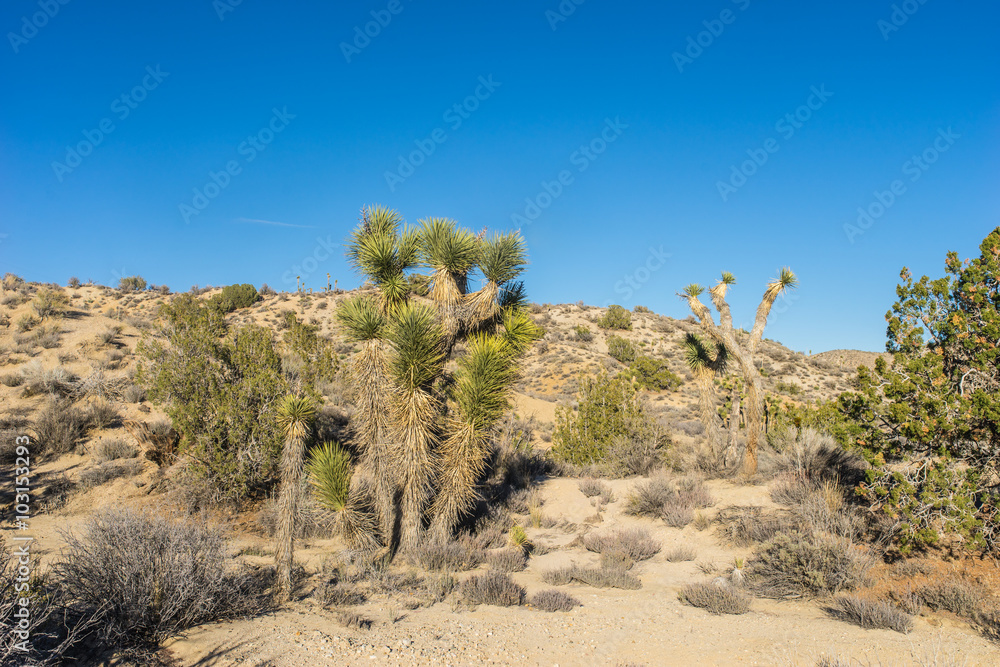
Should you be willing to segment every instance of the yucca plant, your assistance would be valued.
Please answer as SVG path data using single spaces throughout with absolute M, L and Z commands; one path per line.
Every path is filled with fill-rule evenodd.
M 686 361 L 694 376 L 699 395 L 700 418 L 705 428 L 710 449 L 714 458 L 719 459 L 721 447 L 721 422 L 716 408 L 715 381 L 716 376 L 724 372 L 727 364 L 727 353 L 724 345 L 716 343 L 713 350 L 699 336 L 689 332 L 685 337 L 683 347 Z
M 357 510 L 353 517 L 359 521 L 366 507 L 378 517 L 378 540 L 390 555 L 398 550 L 411 551 L 424 541 L 423 528 L 429 520 L 435 537 L 446 537 L 475 505 L 478 485 L 485 477 L 491 431 L 509 407 L 511 389 L 517 377 L 517 362 L 540 334 L 524 308 L 526 300 L 522 284 L 513 280 L 522 272 L 526 255 L 523 239 L 517 234 L 495 235 L 489 240 L 458 227 L 454 221 L 438 218 L 424 219 L 417 234 L 405 227 L 399 214 L 378 207 L 362 211 L 362 223 L 348 241 L 348 259 L 378 290 L 377 296 L 347 300 L 336 313 L 348 338 L 361 344 L 348 368 L 359 406 L 352 421 L 360 455 L 343 508 Z M 431 268 L 430 305 L 396 286 L 408 283 L 406 272 L 418 265 Z M 469 295 L 468 277 L 477 268 L 485 275 L 485 286 Z M 331 500 L 320 500 L 333 510 Z
M 350 456 L 337 442 L 326 442 L 313 450 L 305 466 L 308 481 L 316 497 L 327 507 L 335 511 L 342 511 L 347 504 L 351 475 L 351 461 Z
M 743 461 L 742 474 L 749 477 L 757 472 L 757 451 L 763 425 L 764 403 L 764 393 L 761 375 L 754 362 L 754 356 L 762 338 L 769 314 L 777 297 L 783 292 L 796 286 L 798 280 L 789 268 L 782 268 L 777 278 L 768 283 L 756 314 L 754 326 L 744 341 L 738 338 L 732 323 L 732 317 L 726 297 L 728 288 L 736 282 L 732 273 L 724 272 L 716 285 L 708 291 L 721 319 L 717 325 L 709 308 L 699 300 L 700 295 L 704 293 L 704 288 L 696 284 L 687 285 L 679 296 L 685 300 L 712 340 L 726 349 L 729 359 L 736 362 L 746 386 L 746 413 L 747 443 Z M 731 419 L 738 420 L 738 414 L 733 414 Z
M 292 594 L 291 573 L 294 549 L 295 521 L 298 509 L 297 505 L 303 473 L 305 446 L 316 417 L 316 406 L 309 397 L 289 396 L 282 399 L 277 410 L 277 421 L 285 436 L 285 441 L 280 468 L 281 474 L 281 486 L 278 507 L 277 548 L 275 553 L 277 572 L 276 598 L 280 602 L 287 602 Z

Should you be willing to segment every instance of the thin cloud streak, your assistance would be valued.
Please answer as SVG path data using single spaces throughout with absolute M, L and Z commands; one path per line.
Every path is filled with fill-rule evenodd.
M 301 225 L 261 219 L 237 218 L 237 222 L 261 224 L 266 225 L 294 228 L 313 229 L 317 227 L 313 226 Z

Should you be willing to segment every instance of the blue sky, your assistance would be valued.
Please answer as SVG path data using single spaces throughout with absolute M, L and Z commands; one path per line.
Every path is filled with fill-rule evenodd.
M 357 285 L 339 247 L 364 204 L 380 203 L 399 209 L 409 221 L 446 215 L 475 230 L 521 228 L 530 246 L 529 294 L 534 301 L 639 304 L 678 318 L 689 314 L 675 294 L 688 282 L 712 283 L 724 269 L 738 276 L 731 300 L 737 321 L 749 322 L 767 280 L 788 264 L 802 284 L 773 314 L 767 335 L 797 350 L 880 349 L 900 268 L 940 276 L 947 249 L 969 257 L 998 220 L 1000 157 L 1000 41 L 994 37 L 1000 9 L 994 2 L 802 2 L 749 0 L 675 3 L 613 3 L 596 0 L 484 3 L 405 0 L 341 3 L 210 0 L 159 3 L 10 0 L 0 10 L 0 235 L 0 268 L 31 280 L 64 282 L 71 276 L 106 284 L 133 273 L 174 289 L 245 282 L 294 290 L 296 273 L 312 288 L 325 286 L 327 271 L 343 288 Z

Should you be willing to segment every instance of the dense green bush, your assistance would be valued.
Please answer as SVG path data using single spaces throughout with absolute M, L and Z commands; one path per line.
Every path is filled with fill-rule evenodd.
M 119 279 L 118 289 L 123 292 L 137 292 L 145 290 L 147 286 L 146 280 L 140 276 L 136 275 L 132 276 L 123 277 Z
M 630 364 L 625 374 L 635 379 L 641 388 L 657 391 L 662 391 L 666 390 L 673 391 L 679 388 L 683 383 L 682 378 L 670 370 L 668 361 L 661 359 L 657 359 L 643 355 L 638 355 Z
M 553 435 L 553 455 L 560 459 L 576 465 L 590 465 L 602 463 L 617 439 L 624 438 L 631 440 L 658 439 L 656 425 L 640 400 L 636 388 L 629 379 L 621 376 L 611 377 L 605 371 L 595 377 L 582 379 L 577 409 L 558 408 L 556 414 L 556 425 Z
M 224 287 L 221 293 L 213 296 L 209 302 L 224 314 L 231 313 L 238 309 L 249 307 L 258 301 L 260 297 L 255 287 L 250 284 L 235 284 Z
M 632 330 L 632 322 L 631 313 L 619 305 L 611 305 L 603 316 L 596 321 L 597 325 L 601 328 L 605 329 L 628 330 Z
M 629 341 L 619 336 L 612 335 L 607 337 L 608 354 L 618 361 L 624 364 L 628 364 L 634 361 L 637 355 L 637 351 L 634 345 Z
M 194 295 L 184 294 L 161 308 L 166 345 L 157 340 L 145 340 L 138 345 L 142 360 L 138 380 L 148 386 L 150 400 L 164 406 L 181 438 L 181 451 L 192 458 L 195 471 L 210 482 L 222 497 L 239 500 L 265 489 L 274 476 L 283 439 L 273 417 L 276 401 L 287 393 L 288 387 L 282 375 L 280 361 L 269 332 L 252 324 L 230 333 L 219 310 L 202 305 Z
M 577 340 L 584 342 L 589 342 L 593 339 L 594 335 L 590 328 L 584 325 L 578 325 L 574 327 L 574 333 Z

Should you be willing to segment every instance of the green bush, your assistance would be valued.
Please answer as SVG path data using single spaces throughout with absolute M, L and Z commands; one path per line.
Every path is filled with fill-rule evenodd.
M 682 378 L 670 370 L 667 360 L 657 359 L 643 355 L 639 355 L 631 363 L 625 374 L 636 379 L 641 388 L 657 391 L 673 391 L 679 388 L 683 383 Z
M 607 339 L 608 354 L 618 361 L 624 364 L 628 364 L 634 361 L 637 355 L 637 351 L 634 345 L 629 341 L 619 336 L 611 335 Z
M 42 287 L 36 294 L 32 302 L 32 306 L 39 317 L 44 318 L 61 316 L 69 304 L 69 300 L 62 290 L 48 287 Z
M 156 340 L 144 340 L 138 348 L 142 358 L 138 379 L 148 387 L 150 400 L 164 406 L 181 438 L 181 450 L 191 455 L 195 472 L 210 483 L 222 497 L 237 501 L 265 490 L 274 478 L 283 439 L 274 419 L 276 402 L 289 391 L 282 374 L 280 361 L 269 332 L 255 325 L 245 326 L 230 334 L 219 310 L 204 306 L 192 294 L 183 294 L 160 309 L 166 323 L 164 329 L 166 344 Z
M 594 335 L 591 331 L 590 328 L 584 325 L 578 325 L 574 327 L 574 333 L 577 340 L 584 342 L 589 342 L 593 339 Z
M 762 597 L 782 598 L 788 596 L 821 596 L 855 588 L 863 583 L 871 563 L 850 541 L 842 538 L 793 532 L 779 533 L 755 551 L 746 569 L 747 580 L 754 591 Z
M 237 285 L 230 285 L 223 288 L 221 293 L 212 297 L 209 302 L 224 314 L 231 313 L 238 309 L 249 307 L 258 301 L 260 297 L 255 287 L 249 284 L 241 284 Z
M 578 407 L 574 409 L 562 407 L 556 410 L 556 425 L 553 435 L 553 455 L 558 459 L 577 465 L 590 465 L 602 463 L 617 438 L 627 438 L 631 440 L 642 440 L 656 437 L 657 428 L 640 400 L 636 389 L 628 379 L 621 376 L 610 377 L 605 371 L 595 377 L 583 378 L 578 396 Z
M 632 330 L 632 322 L 631 313 L 619 305 L 611 305 L 603 316 L 597 320 L 597 324 L 601 329 Z
M 137 275 L 133 276 L 123 277 L 119 279 L 118 289 L 122 292 L 128 293 L 133 292 L 137 292 L 145 290 L 147 286 L 146 280 L 140 276 Z

